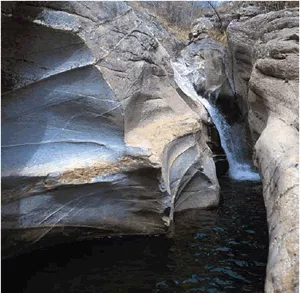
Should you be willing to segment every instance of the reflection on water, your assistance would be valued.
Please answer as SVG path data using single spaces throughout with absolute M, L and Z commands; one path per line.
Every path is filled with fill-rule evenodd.
M 3 292 L 49 293 L 62 292 L 184 292 L 230 293 L 237 292 L 263 292 L 268 242 L 267 230 L 261 185 L 253 182 L 233 182 L 228 179 L 224 179 L 221 183 L 224 200 L 218 210 L 185 212 L 177 216 L 172 238 L 158 237 L 135 237 L 89 241 L 78 243 L 58 245 L 40 250 L 2 262 L 2 288 Z

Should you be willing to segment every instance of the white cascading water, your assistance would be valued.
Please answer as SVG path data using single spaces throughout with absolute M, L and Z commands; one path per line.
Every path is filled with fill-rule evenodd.
M 242 181 L 242 180 L 255 181 L 260 180 L 260 176 L 245 159 L 245 142 L 244 144 L 245 135 L 242 128 L 236 124 L 234 128 L 228 124 L 225 118 L 216 107 L 215 102 L 210 98 L 208 100 L 198 95 L 188 77 L 191 72 L 185 64 L 184 60 L 180 60 L 177 62 L 172 62 L 172 66 L 174 70 L 174 77 L 177 84 L 183 92 L 195 101 L 200 101 L 207 110 L 219 133 L 222 146 L 226 154 L 229 165 L 229 175 L 232 179 Z

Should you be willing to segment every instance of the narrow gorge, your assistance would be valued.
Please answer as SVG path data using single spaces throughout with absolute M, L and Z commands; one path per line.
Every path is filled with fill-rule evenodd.
M 251 1 L 198 2 L 78 1 L 16 1 L 1 3 L 2 25 L 2 155 L 1 176 L 2 182 L 1 213 L 3 290 L 17 292 L 237 292 L 296 293 L 299 289 L 299 7 L 291 2 L 266 3 Z M 179 17 L 185 10 L 193 19 L 184 40 L 179 39 L 180 26 Z M 177 34 L 163 16 L 163 9 L 176 16 Z M 18 281 L 11 285 L 12 274 Z

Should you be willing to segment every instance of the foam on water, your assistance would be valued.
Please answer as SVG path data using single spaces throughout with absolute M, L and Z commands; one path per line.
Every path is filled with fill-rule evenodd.
M 229 165 L 229 175 L 232 179 L 237 180 L 247 180 L 252 181 L 261 180 L 259 175 L 246 160 L 245 156 L 246 150 L 245 139 L 245 135 L 244 131 L 242 127 L 237 124 L 235 128 L 229 125 L 224 117 L 217 108 L 213 100 L 208 100 L 201 98 L 201 101 L 204 105 L 208 111 L 220 135 L 221 144 L 226 154 Z
M 228 124 L 225 118 L 215 105 L 215 102 L 212 98 L 206 99 L 198 95 L 188 77 L 191 72 L 184 63 L 184 59 L 177 62 L 173 62 L 172 64 L 174 71 L 174 79 L 183 92 L 194 100 L 196 101 L 200 101 L 209 113 L 220 135 L 221 144 L 226 154 L 229 165 L 229 175 L 232 179 L 240 181 L 244 180 L 251 181 L 260 181 L 260 176 L 247 161 L 245 156 L 246 150 L 245 134 L 242 126 L 237 124 L 233 126 Z

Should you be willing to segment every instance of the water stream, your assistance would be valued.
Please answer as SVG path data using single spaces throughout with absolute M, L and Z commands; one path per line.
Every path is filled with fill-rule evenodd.
M 216 127 L 219 133 L 222 146 L 226 154 L 229 165 L 229 175 L 232 179 L 237 180 L 260 181 L 260 176 L 253 168 L 245 156 L 246 149 L 245 140 L 245 134 L 241 125 L 236 125 L 233 127 L 227 123 L 225 118 L 216 106 L 216 102 L 212 96 L 206 99 L 197 94 L 189 78 L 190 71 L 185 64 L 184 60 L 180 60 L 177 62 L 173 62 L 172 64 L 174 71 L 174 78 L 178 85 L 185 94 L 197 102 L 201 102 L 204 107 L 206 108 Z
M 240 125 L 235 125 L 235 127 L 228 124 L 225 118 L 218 109 L 214 100 L 211 97 L 208 101 L 202 98 L 202 103 L 204 103 L 220 135 L 221 144 L 226 154 L 229 165 L 229 175 L 232 179 L 237 180 L 259 181 L 260 177 L 258 173 L 254 170 L 250 163 L 247 159 L 245 155 L 247 151 L 246 149 L 244 128 Z

